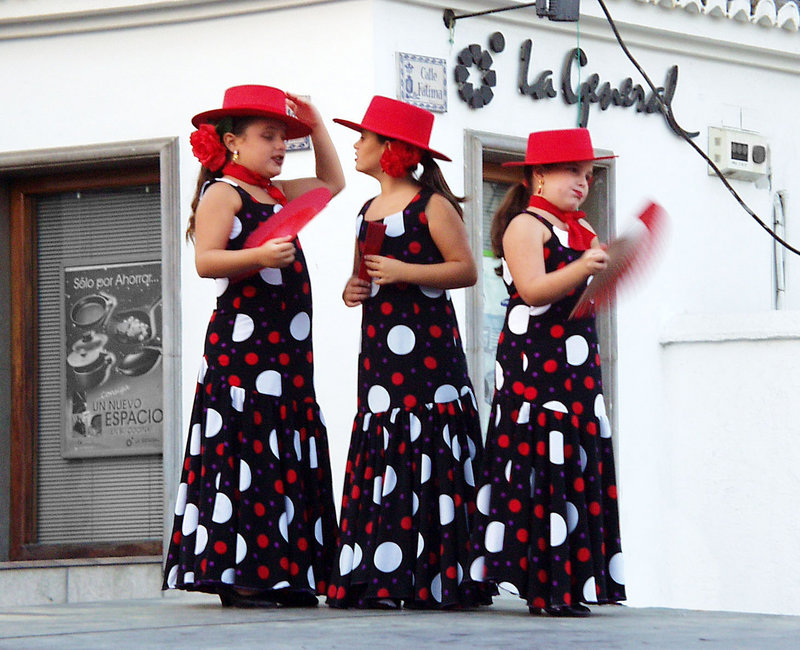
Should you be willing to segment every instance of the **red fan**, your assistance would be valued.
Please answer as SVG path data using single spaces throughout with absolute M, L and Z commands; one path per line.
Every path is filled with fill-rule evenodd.
M 243 248 L 253 248 L 263 245 L 267 240 L 288 236 L 295 237 L 305 225 L 325 207 L 332 197 L 332 193 L 326 188 L 321 187 L 309 191 L 284 205 L 283 208 L 253 230 L 243 243 Z M 232 281 L 239 281 L 255 274 L 259 271 L 251 271 L 231 278 Z
M 363 280 L 370 280 L 366 265 L 363 259 L 365 255 L 375 255 L 379 253 L 384 239 L 386 227 L 384 223 L 375 221 L 367 222 L 367 229 L 364 242 L 359 244 L 360 262 L 358 273 L 358 277 Z
M 613 302 L 617 286 L 630 276 L 632 272 L 641 270 L 644 264 L 652 255 L 666 224 L 667 214 L 658 204 L 650 202 L 639 216 L 636 226 L 610 243 L 606 249 L 609 256 L 607 268 L 596 274 L 583 292 L 569 316 L 570 319 L 582 318 L 592 315 L 596 310 Z

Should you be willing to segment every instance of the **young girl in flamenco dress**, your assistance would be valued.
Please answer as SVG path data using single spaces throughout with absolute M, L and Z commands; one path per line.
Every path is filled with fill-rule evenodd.
M 198 114 L 191 122 L 199 129 L 189 138 L 202 166 L 187 235 L 194 240 L 196 268 L 200 276 L 216 278 L 217 304 L 208 327 L 175 511 L 174 527 L 166 560 L 164 587 L 218 594 L 223 604 L 244 607 L 287 605 L 316 606 L 316 593 L 324 593 L 330 572 L 336 530 L 326 429 L 315 397 L 311 330 L 312 306 L 308 272 L 300 245 L 290 237 L 272 239 L 257 248 L 242 248 L 247 237 L 259 224 L 272 218 L 286 202 L 316 187 L 326 187 L 336 194 L 345 186 L 341 166 L 318 112 L 311 105 L 274 87 L 250 85 L 227 89 L 222 108 Z M 287 139 L 310 135 L 314 146 L 317 177 L 273 182 L 283 167 Z M 287 115 L 287 105 L 297 116 Z
M 524 164 L 524 182 L 512 187 L 494 217 L 491 231 L 493 250 L 502 261 L 502 275 L 510 297 L 497 351 L 495 391 L 486 440 L 485 463 L 479 482 L 471 575 L 500 585 L 525 599 L 533 615 L 543 611 L 552 616 L 588 616 L 591 610 L 581 603 L 614 603 L 625 599 L 612 441 L 604 403 L 595 321 L 593 317 L 570 320 L 568 316 L 591 276 L 606 267 L 608 257 L 578 209 L 585 200 L 590 186 L 595 158 L 589 134 L 584 128 L 534 133 L 529 136 L 526 158 Z
M 380 181 L 381 193 L 363 206 L 356 221 L 357 243 L 354 270 L 342 294 L 346 306 L 362 308 L 361 349 L 358 361 L 358 410 L 354 420 L 343 493 L 339 539 L 327 602 L 336 607 L 400 608 L 450 608 L 486 603 L 485 586 L 470 581 L 466 571 L 469 548 L 469 520 L 474 508 L 474 476 L 481 459 L 482 443 L 478 414 L 449 290 L 474 284 L 477 277 L 458 200 L 449 189 L 434 159 L 450 160 L 427 146 L 433 123 L 432 113 L 399 101 L 378 96 L 373 98 L 362 123 L 334 120 L 361 133 L 355 146 L 357 170 Z M 371 227 L 385 228 L 379 254 L 360 254 Z M 359 279 L 357 272 L 362 261 L 369 280 Z M 424 168 L 418 179 L 413 173 L 420 162 Z

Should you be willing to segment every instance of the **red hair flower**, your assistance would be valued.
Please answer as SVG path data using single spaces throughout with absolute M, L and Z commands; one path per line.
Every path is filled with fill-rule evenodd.
M 210 124 L 201 124 L 198 129 L 191 134 L 189 138 L 193 153 L 203 166 L 213 172 L 215 172 L 222 168 L 226 161 L 227 157 L 227 150 L 223 145 L 219 136 L 214 126 Z
M 384 151 L 380 160 L 381 169 L 390 176 L 396 178 L 401 178 L 405 176 L 420 163 L 422 156 L 422 149 L 404 142 L 395 140 L 390 142 Z

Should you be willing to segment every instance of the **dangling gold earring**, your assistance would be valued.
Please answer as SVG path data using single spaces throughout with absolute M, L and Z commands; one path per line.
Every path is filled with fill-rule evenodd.
M 238 150 L 236 150 L 233 152 L 233 156 L 232 158 L 233 162 L 237 162 L 239 157 Z
M 537 195 L 541 196 L 542 194 L 543 189 L 544 185 L 544 181 L 543 178 L 539 178 L 538 180 Z

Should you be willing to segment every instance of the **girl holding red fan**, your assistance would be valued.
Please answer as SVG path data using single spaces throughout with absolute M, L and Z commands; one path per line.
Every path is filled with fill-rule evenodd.
M 166 561 L 164 587 L 217 593 L 224 605 L 247 607 L 286 605 L 315 606 L 330 573 L 336 531 L 326 430 L 314 394 L 311 328 L 312 306 L 308 272 L 300 245 L 290 237 L 272 239 L 255 248 L 243 248 L 247 235 L 279 211 L 285 202 L 319 186 L 338 194 L 345 184 L 338 158 L 318 112 L 311 105 L 274 87 L 247 85 L 227 89 L 222 108 L 198 114 L 191 120 L 198 129 L 189 139 L 202 166 L 186 237 L 194 239 L 197 272 L 217 280 L 217 305 L 209 324 L 191 418 L 191 425 L 175 511 L 175 522 Z M 288 139 L 310 135 L 314 146 L 317 177 L 273 182 L 282 170 Z M 228 280 L 250 274 L 243 282 Z
M 434 159 L 450 160 L 428 145 L 434 118 L 431 112 L 379 95 L 373 99 L 361 123 L 333 120 L 362 133 L 355 145 L 357 170 L 380 181 L 381 193 L 364 205 L 356 221 L 358 244 L 368 243 L 370 227 L 379 223 L 383 238 L 379 253 L 357 250 L 353 274 L 342 293 L 345 304 L 362 308 L 361 351 L 359 357 L 358 402 L 346 469 L 338 549 L 328 593 L 330 606 L 398 609 L 402 603 L 411 608 L 453 608 L 488 602 L 486 586 L 469 580 L 465 572 L 469 549 L 469 522 L 475 499 L 473 469 L 480 466 L 482 443 L 478 414 L 449 290 L 474 284 L 477 278 L 458 199 L 451 193 Z M 357 271 L 363 260 L 368 280 L 358 278 Z M 414 173 L 419 163 L 423 169 L 418 178 Z
M 524 165 L 524 181 L 511 188 L 494 217 L 491 232 L 493 250 L 502 261 L 502 275 L 510 295 L 504 326 L 498 341 L 495 389 L 486 442 L 486 461 L 480 477 L 474 535 L 474 554 L 470 569 L 472 576 L 502 585 L 526 600 L 532 614 L 544 611 L 553 616 L 588 616 L 591 610 L 580 603 L 614 603 L 625 599 L 612 441 L 604 402 L 595 322 L 593 317 L 569 320 L 569 314 L 591 276 L 606 267 L 609 258 L 579 210 L 590 188 L 595 157 L 588 132 L 585 128 L 531 133 L 524 162 L 507 164 Z

